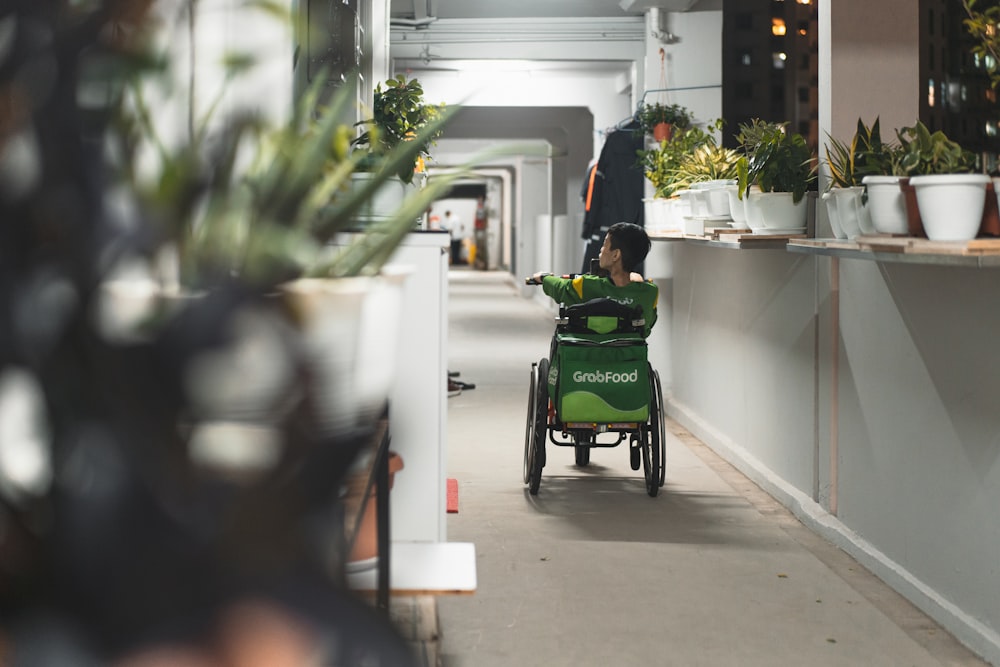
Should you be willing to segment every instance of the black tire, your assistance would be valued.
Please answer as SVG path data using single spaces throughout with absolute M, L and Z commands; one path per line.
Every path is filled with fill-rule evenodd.
M 586 466 L 590 464 L 591 447 L 584 445 L 577 445 L 574 447 L 575 451 L 575 461 L 577 466 Z
M 658 448 L 653 446 L 653 439 L 648 429 L 644 428 L 641 431 L 641 441 L 642 459 L 645 483 L 647 494 L 651 497 L 656 497 L 659 490 L 659 475 L 658 471 L 659 465 L 660 453 Z
M 641 466 L 641 446 L 638 434 L 633 434 L 630 439 L 629 446 L 630 467 L 634 471 L 638 471 Z
M 525 434 L 523 466 L 523 483 L 528 485 L 530 478 L 531 465 L 534 444 L 533 439 L 535 431 L 535 420 L 537 415 L 536 404 L 537 370 L 537 364 L 532 364 L 529 383 L 529 390 Z
M 547 359 L 543 359 L 538 363 L 535 373 L 535 415 L 529 476 L 529 494 L 537 495 L 540 485 L 542 468 L 545 464 L 545 450 L 548 433 L 548 385 L 549 363 Z
M 650 367 L 650 428 L 654 447 L 659 450 L 658 481 L 658 486 L 662 487 L 665 482 L 666 441 L 665 436 L 665 426 L 662 389 L 658 372 Z

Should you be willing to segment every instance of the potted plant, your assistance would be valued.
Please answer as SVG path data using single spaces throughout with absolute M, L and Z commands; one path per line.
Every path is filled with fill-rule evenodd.
M 677 170 L 677 184 L 695 190 L 702 200 L 705 216 L 720 220 L 743 220 L 742 207 L 734 216 L 731 210 L 729 192 L 736 184 L 737 171 L 736 166 L 740 155 L 734 150 L 719 145 L 714 141 L 714 136 L 710 135 L 708 140 L 683 156 Z M 720 130 L 723 122 L 719 120 L 715 127 Z
M 901 168 L 909 178 L 908 184 L 903 184 L 904 192 L 911 192 L 917 206 L 912 206 L 912 199 L 907 201 L 911 234 L 920 235 L 921 230 L 930 240 L 970 240 L 976 236 L 982 224 L 988 190 L 992 180 L 988 175 L 976 173 L 977 163 L 976 155 L 950 139 L 941 131 L 932 132 L 918 120 L 914 126 L 896 130 L 902 149 Z
M 425 103 L 423 87 L 416 78 L 408 79 L 403 73 L 375 87 L 372 116 L 356 124 L 364 130 L 350 143 L 363 157 L 352 178 L 357 181 L 367 179 L 382 158 L 404 143 L 416 143 L 418 150 L 411 160 L 402 162 L 396 169 L 394 178 L 390 179 L 377 191 L 378 195 L 364 213 L 364 220 L 380 219 L 389 215 L 398 207 L 409 191 L 413 189 L 415 176 L 426 172 L 426 161 L 430 158 L 429 150 L 441 132 L 440 127 L 429 133 L 420 133 L 443 112 L 444 106 Z
M 678 215 L 673 215 L 669 207 L 678 193 L 687 189 L 689 184 L 685 179 L 681 169 L 682 164 L 695 149 L 714 142 L 714 137 L 697 125 L 678 131 L 671 140 L 663 140 L 653 149 L 638 151 L 638 163 L 654 189 L 654 198 L 646 202 L 651 212 L 658 210 L 664 211 L 660 216 L 654 213 L 648 216 L 652 220 L 660 220 L 667 231 L 675 231 L 681 228 L 683 211 Z
M 640 125 L 644 132 L 653 136 L 656 141 L 661 142 L 665 140 L 670 141 L 675 131 L 690 128 L 693 122 L 693 116 L 688 109 L 678 104 L 646 103 L 641 107 L 638 115 Z
M 804 230 L 807 223 L 806 192 L 816 180 L 814 158 L 804 138 L 799 134 L 786 132 L 785 124 L 753 119 L 749 125 L 741 124 L 737 139 L 742 154 L 738 162 L 738 197 L 746 200 L 747 221 L 755 233 L 790 233 Z
M 902 234 L 906 232 L 906 222 L 902 207 L 902 195 L 898 185 L 899 162 L 901 157 L 899 145 L 882 143 L 878 117 L 869 128 L 859 117 L 856 131 L 848 145 L 828 135 L 826 150 L 826 161 L 831 177 L 830 186 L 822 198 L 827 204 L 831 226 L 838 238 L 853 238 L 858 235 L 878 232 Z

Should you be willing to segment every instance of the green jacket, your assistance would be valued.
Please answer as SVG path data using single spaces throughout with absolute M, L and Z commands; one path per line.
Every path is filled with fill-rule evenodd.
M 563 278 L 555 276 L 543 276 L 542 287 L 545 293 L 559 303 L 571 305 L 588 301 L 595 298 L 606 297 L 631 307 L 637 305 L 641 306 L 645 323 L 644 335 L 648 336 L 657 318 L 658 287 L 650 281 L 630 283 L 623 287 L 618 287 L 608 278 L 586 274 L 571 278 Z

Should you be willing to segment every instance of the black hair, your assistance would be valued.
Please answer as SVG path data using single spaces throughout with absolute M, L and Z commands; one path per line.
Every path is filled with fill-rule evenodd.
M 643 227 L 632 223 L 620 222 L 612 225 L 607 232 L 610 242 L 611 249 L 620 251 L 623 268 L 627 271 L 631 272 L 644 261 L 651 247 L 651 242 Z

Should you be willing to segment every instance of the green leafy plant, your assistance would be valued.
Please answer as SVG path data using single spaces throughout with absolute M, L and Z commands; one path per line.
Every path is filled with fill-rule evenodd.
M 642 106 L 638 114 L 639 123 L 645 133 L 652 133 L 654 127 L 661 123 L 669 123 L 676 131 L 691 128 L 693 121 L 693 116 L 687 108 L 677 104 L 647 103 Z
M 732 149 L 720 146 L 713 141 L 697 147 L 681 161 L 678 170 L 678 177 L 689 184 L 713 180 L 737 179 L 737 163 L 740 156 L 738 152 Z
M 828 135 L 829 141 L 826 147 L 826 160 L 831 176 L 830 187 L 851 187 L 861 185 L 864 177 L 870 175 L 902 175 L 902 147 L 897 143 L 884 143 L 881 138 L 879 117 L 877 117 L 871 127 L 865 125 L 862 120 L 858 119 L 856 131 L 849 144 L 839 141 Z
M 932 132 L 918 120 L 914 126 L 901 128 L 896 133 L 901 146 L 902 154 L 900 165 L 902 173 L 909 176 L 918 175 L 958 173 L 971 173 L 977 170 L 977 158 L 975 154 L 950 139 L 941 131 Z
M 425 103 L 423 87 L 416 78 L 408 80 L 404 74 L 400 74 L 385 82 L 385 90 L 380 83 L 375 87 L 372 117 L 357 124 L 367 129 L 353 141 L 354 147 L 368 150 L 363 167 L 376 161 L 376 156 L 390 152 L 404 142 L 417 141 L 419 132 L 441 114 L 443 106 Z M 420 134 L 418 145 L 420 149 L 412 164 L 401 166 L 396 174 L 405 183 L 412 182 L 415 171 L 423 160 L 429 158 L 428 150 L 440 134 L 439 129 L 431 133 Z
M 159 141 L 159 165 L 151 179 L 142 177 L 133 162 L 137 153 L 133 146 L 120 152 L 129 158 L 120 171 L 136 193 L 141 205 L 153 209 L 167 239 L 179 249 L 182 281 L 189 286 L 202 287 L 226 276 L 237 276 L 254 285 L 272 285 L 301 276 L 344 276 L 377 273 L 412 227 L 415 219 L 463 173 L 460 168 L 415 191 L 389 219 L 378 221 L 359 234 L 354 242 L 332 253 L 327 246 L 336 234 L 353 228 L 358 214 L 387 180 L 412 167 L 424 146 L 436 136 L 455 110 L 441 110 L 409 139 L 375 154 L 349 150 L 354 127 L 340 121 L 354 94 L 350 80 L 340 88 L 326 107 L 319 102 L 323 76 L 299 100 L 289 121 L 274 128 L 245 113 L 227 121 L 218 133 L 197 132 L 191 141 L 169 151 Z M 156 131 L 141 100 L 123 107 L 123 128 L 144 128 L 143 136 L 124 135 L 123 144 L 154 136 Z M 364 168 L 374 174 L 359 186 L 352 186 L 351 174 Z M 241 156 L 252 155 L 247 166 L 241 166 Z
M 716 145 L 714 135 L 710 132 L 719 130 L 723 123 L 719 120 L 709 126 L 706 130 L 696 126 L 677 131 L 671 140 L 662 142 L 655 148 L 638 152 L 638 163 L 654 188 L 656 198 L 669 198 L 678 191 L 689 187 L 691 180 L 691 173 L 685 174 L 682 165 L 691 159 L 697 149 Z M 709 180 L 707 177 L 698 180 Z
M 806 192 L 816 179 L 815 160 L 804 138 L 798 133 L 786 133 L 785 124 L 753 119 L 749 125 L 741 124 L 737 138 L 742 154 L 737 164 L 739 195 L 741 200 L 752 184 L 758 186 L 762 192 L 791 192 L 796 203 L 802 199 Z
M 979 0 L 963 0 L 963 6 L 967 15 L 963 22 L 967 31 L 979 43 L 971 49 L 972 53 L 982 59 L 984 66 L 994 88 L 1000 83 L 1000 32 L 996 29 L 1000 21 L 1000 7 L 994 4 L 988 7 L 983 12 L 976 9 Z

